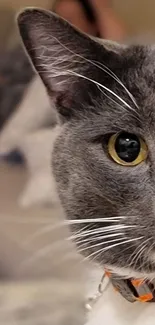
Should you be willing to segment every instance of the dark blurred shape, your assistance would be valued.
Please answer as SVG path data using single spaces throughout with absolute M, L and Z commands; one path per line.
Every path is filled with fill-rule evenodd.
M 15 110 L 17 106 L 22 98 L 26 89 L 34 74 L 30 63 L 24 51 L 20 45 L 15 48 L 10 50 L 1 51 L 0 54 L 0 129 Z
M 20 154 L 20 151 L 16 150 L 15 150 L 6 155 L 2 156 L 0 156 L 0 160 L 4 161 L 10 164 L 16 164 L 14 165 L 18 164 L 21 165 L 19 164 L 24 164 L 25 162 L 24 158 L 21 152 Z
M 94 23 L 96 19 L 94 13 L 94 11 L 92 7 L 90 2 L 87 0 L 79 0 L 79 1 L 83 7 L 85 13 L 87 18 L 89 21 Z

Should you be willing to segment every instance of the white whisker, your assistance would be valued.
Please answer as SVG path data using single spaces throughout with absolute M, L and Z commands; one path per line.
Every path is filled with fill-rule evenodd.
M 54 222 L 51 220 L 51 218 L 43 218 L 45 219 L 33 217 L 31 218 L 15 218 L 11 216 L 7 215 L 5 216 L 3 213 L 3 218 L 0 219 L 0 223 L 8 224 L 6 223 L 13 224 L 11 223 L 24 224 L 43 224 L 48 225 Z M 89 219 L 78 219 L 68 220 L 64 220 L 58 223 L 54 223 L 56 224 L 52 226 L 54 227 L 61 226 L 77 223 L 103 222 L 107 222 L 108 221 L 112 222 L 116 222 L 120 220 L 121 219 L 125 219 L 125 216 L 115 216 L 117 217 L 101 218 L 94 218 L 96 217 Z
M 76 238 L 81 238 L 80 235 L 82 234 L 78 234 L 77 236 L 75 235 L 74 237 L 74 235 L 67 238 L 61 239 L 63 240 L 59 240 L 53 244 L 50 244 L 40 249 L 37 253 L 35 252 L 31 257 L 26 260 L 27 261 L 22 262 L 22 267 L 30 264 L 41 258 L 44 258 L 47 254 L 52 252 L 54 250 L 59 248 L 60 247 L 61 249 L 63 242 L 64 244 L 65 240 L 69 241 Z
M 128 261 L 130 267 L 131 266 L 132 266 L 134 261 L 135 261 L 139 253 L 140 251 L 141 253 L 141 248 L 142 250 L 145 243 L 147 244 L 147 242 L 151 239 L 147 239 L 145 240 L 139 244 L 137 248 L 135 250 L 130 257 Z
M 56 251 L 59 247 L 62 248 L 62 243 L 64 243 L 64 240 L 60 240 L 56 242 L 45 246 L 38 251 L 33 254 L 32 255 L 30 258 L 26 259 L 26 261 L 22 262 L 19 268 L 22 268 L 28 266 L 33 263 L 37 261 L 39 259 L 45 258 L 48 255 L 46 254 L 52 253 L 52 251 L 56 252 Z M 114 240 L 112 240 L 105 242 L 105 244 L 108 243 L 115 241 L 116 243 L 116 239 Z M 102 245 L 100 244 L 96 244 L 91 246 L 92 247 L 96 247 L 94 246 Z M 114 245 L 110 246 L 108 248 L 116 246 Z M 121 239 L 117 239 L 117 241 L 120 240 L 122 241 L 122 237 Z M 51 254 L 50 257 L 51 259 Z M 106 248 L 105 249 L 106 251 Z M 79 251 L 80 253 L 80 250 Z
M 99 67 L 100 64 L 100 69 L 101 69 L 109 75 L 121 85 L 129 96 L 130 98 L 137 108 L 138 108 L 138 106 L 133 96 L 121 81 L 116 75 L 115 73 L 114 75 L 114 72 L 102 63 L 98 63 L 97 66 Z M 94 61 L 89 61 L 92 62 L 94 64 L 93 62 L 96 62 Z
M 38 237 L 42 235 L 46 234 L 56 229 L 57 228 L 62 227 L 68 225 L 66 226 L 77 224 L 88 224 L 88 227 L 90 224 L 97 223 L 101 223 L 112 222 L 116 223 L 125 218 L 124 217 L 123 215 L 122 217 L 102 218 L 82 219 L 64 220 L 64 221 L 53 225 L 49 225 L 44 227 L 40 230 L 37 231 L 31 236 L 26 240 L 25 244 L 29 244 Z M 79 229 L 78 231 L 80 231 Z
M 109 238 L 111 238 L 124 235 L 124 233 L 122 232 L 120 233 L 116 233 L 105 235 L 99 236 L 92 238 L 91 237 L 84 239 L 82 238 L 81 240 L 75 241 L 76 244 L 83 243 L 91 242 L 104 239 Z
M 123 238 L 118 238 L 109 240 L 102 243 L 101 242 L 99 243 L 94 244 L 83 248 L 81 249 L 82 246 L 79 245 L 79 247 L 78 251 L 81 253 L 83 251 L 96 247 L 105 245 L 110 243 L 115 242 L 115 243 L 119 241 L 119 242 L 127 238 L 128 237 L 121 237 Z
M 116 216 L 118 217 L 114 217 L 104 218 L 105 217 L 99 218 L 94 218 L 96 217 L 85 219 L 76 219 L 68 220 L 67 223 L 71 224 L 92 223 L 101 222 L 99 223 L 110 222 L 115 222 L 119 221 L 123 219 L 125 219 L 125 217 L 123 216 Z
M 130 229 L 135 227 L 133 226 L 119 225 L 117 226 L 111 226 L 96 228 L 98 229 L 89 230 L 77 235 L 72 235 L 68 238 L 71 240 L 75 240 L 76 238 L 80 238 L 101 233 L 113 232 L 118 230 L 125 229 Z
M 81 228 L 74 232 L 72 233 L 75 235 L 77 235 L 83 232 L 83 231 L 90 230 L 91 230 L 90 227 L 90 226 L 88 223 L 87 225 Z
M 100 86 L 97 86 L 97 87 L 101 93 L 116 105 L 117 108 L 117 106 L 120 107 L 122 109 L 124 109 L 126 111 L 125 107 L 124 107 L 119 103 L 116 101 L 111 97 L 107 95 L 105 91 L 102 90 Z M 136 114 L 134 117 L 137 121 L 141 122 L 140 121 L 140 120 Z
M 105 252 L 106 251 L 117 246 L 118 246 L 129 243 L 135 241 L 139 240 L 140 239 L 144 237 L 142 236 L 137 238 L 127 240 L 120 243 L 117 243 L 109 246 L 105 248 L 103 248 L 99 250 L 96 252 L 94 252 L 84 259 L 87 259 L 85 260 L 91 259 L 89 258 L 99 253 Z
M 114 96 L 119 100 L 127 107 L 131 109 L 132 109 L 130 105 L 124 101 L 121 97 L 114 92 L 112 90 L 98 82 L 86 76 L 80 74 L 74 71 L 68 70 L 66 70 L 66 72 L 64 72 L 65 75 L 67 71 L 69 74 L 74 75 L 78 77 L 82 78 L 91 82 L 98 86 L 99 86 L 104 89 L 108 92 Z M 61 74 L 62 76 L 63 74 L 63 73 Z
M 71 75 L 82 78 L 89 81 L 93 83 L 98 87 L 100 87 L 102 88 L 111 94 L 124 104 L 127 107 L 131 110 L 135 112 L 135 110 L 124 100 L 117 94 L 109 88 L 102 84 L 98 82 L 93 79 L 90 78 L 75 71 L 67 69 L 63 71 L 62 70 L 62 69 L 57 67 L 53 72 L 52 70 L 52 78 L 58 78 L 56 77 Z M 64 81 L 60 81 L 59 84 L 66 82 L 63 80 Z M 46 72 L 44 71 L 43 71 L 44 73 Z M 58 82 L 57 83 L 58 85 Z
M 117 106 L 121 107 L 123 110 L 124 108 L 121 104 L 116 101 L 111 97 L 107 95 L 105 91 L 102 90 L 100 86 L 97 85 L 97 87 L 101 93 L 111 101 Z

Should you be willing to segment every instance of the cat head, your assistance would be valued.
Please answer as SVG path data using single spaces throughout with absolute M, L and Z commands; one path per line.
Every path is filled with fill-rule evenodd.
M 155 48 L 148 45 L 122 46 L 111 42 L 94 39 L 84 34 L 56 15 L 46 11 L 31 8 L 19 14 L 18 20 L 19 29 L 26 49 L 36 70 L 39 74 L 56 109 L 61 125 L 61 131 L 55 145 L 52 162 L 60 199 L 67 217 L 71 222 L 73 237 L 77 244 L 81 253 L 105 266 L 123 273 L 128 273 L 131 269 L 131 274 L 143 273 L 148 276 L 155 272 L 155 148 L 155 54 Z

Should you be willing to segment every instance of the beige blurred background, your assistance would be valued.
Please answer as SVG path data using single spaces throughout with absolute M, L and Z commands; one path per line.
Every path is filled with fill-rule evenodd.
M 111 0 L 111 5 L 125 25 L 129 36 L 133 36 L 136 34 L 142 34 L 148 31 L 152 31 L 155 33 L 155 0 Z M 11 0 L 13 1 L 7 0 L 0 0 L 0 22 L 1 26 L 0 31 L 0 44 L 8 44 L 8 42 L 12 45 L 15 41 L 16 32 L 15 31 L 15 25 L 13 29 L 14 13 L 23 7 L 28 6 L 40 6 L 46 8 L 52 8 L 52 4 L 54 0 Z
M 111 5 L 117 13 L 124 23 L 127 29 L 129 36 L 132 36 L 136 34 L 140 34 L 146 31 L 155 31 L 155 0 L 111 0 Z M 14 13 L 21 8 L 25 6 L 39 6 L 47 8 L 51 8 L 53 0 L 11 0 L 13 1 L 7 0 L 0 0 L 0 22 L 1 26 L 0 31 L 0 41 L 6 44 L 9 41 L 12 45 L 13 39 L 12 41 L 12 36 L 15 32 L 12 32 L 13 22 Z

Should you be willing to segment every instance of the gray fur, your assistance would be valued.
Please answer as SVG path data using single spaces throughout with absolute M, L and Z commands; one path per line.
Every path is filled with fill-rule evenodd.
M 154 145 L 155 133 L 155 95 L 154 91 L 155 85 L 155 47 L 150 45 L 120 46 L 105 46 L 78 31 L 66 22 L 55 15 L 45 11 L 34 9 L 29 9 L 20 14 L 18 21 L 20 31 L 23 41 L 32 61 L 46 86 L 50 97 L 54 103 L 62 123 L 61 133 L 56 142 L 52 161 L 59 194 L 67 218 L 71 219 L 104 218 L 124 216 L 123 222 L 118 220 L 118 224 L 129 226 L 133 225 L 136 227 L 123 229 L 124 236 L 130 239 L 142 237 L 142 239 L 114 247 L 96 256 L 97 260 L 104 265 L 108 264 L 112 267 L 128 268 L 131 257 L 135 257 L 140 244 L 147 240 L 147 244 L 140 260 L 134 261 L 130 266 L 133 271 L 139 271 L 147 274 L 155 271 L 155 267 L 151 260 L 151 255 L 154 251 L 155 225 L 155 209 L 154 205 L 155 185 L 154 163 L 155 159 Z M 140 135 L 148 145 L 149 155 L 146 161 L 135 167 L 124 167 L 117 164 L 110 159 L 107 152 L 107 136 L 120 131 L 126 131 Z M 115 74 L 127 89 L 102 69 L 104 65 Z M 106 223 L 96 223 L 94 219 L 93 227 L 95 228 L 111 225 L 110 221 Z M 102 92 L 90 79 L 110 89 L 113 93 L 101 88 Z M 85 254 L 95 253 L 99 247 L 87 248 Z M 100 247 L 107 247 L 103 239 Z M 82 229 L 83 225 L 79 223 L 76 228 Z M 81 73 L 86 79 L 76 76 Z M 115 93 L 121 100 L 116 98 Z

